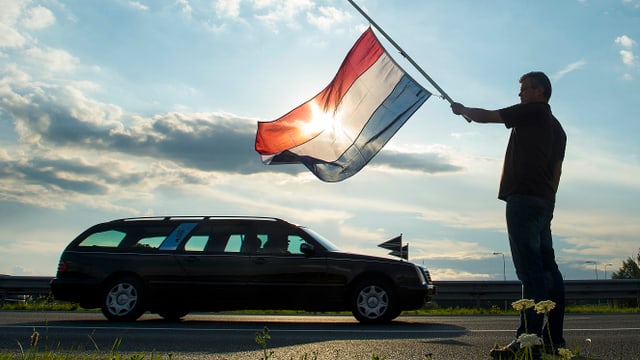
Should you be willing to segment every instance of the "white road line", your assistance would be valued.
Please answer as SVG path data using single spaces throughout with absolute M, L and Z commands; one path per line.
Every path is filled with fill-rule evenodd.
M 179 328 L 169 327 L 133 327 L 111 326 L 81 326 L 59 325 L 0 325 L 0 329 L 18 329 L 22 328 L 29 329 L 76 329 L 105 330 L 120 330 L 169 331 L 176 332 L 180 331 L 187 332 L 254 332 L 259 331 L 263 328 L 260 326 L 253 328 L 187 328 L 183 327 Z M 413 334 L 420 333 L 452 333 L 456 334 L 467 333 L 478 333 L 513 332 L 513 329 L 463 329 L 459 330 L 449 329 L 420 329 L 412 330 L 408 329 L 404 330 L 382 329 L 378 330 L 372 329 L 351 329 L 347 330 L 343 329 L 287 329 L 269 328 L 270 333 L 368 333 L 372 334 L 387 333 L 392 333 L 396 334 L 409 333 Z M 564 332 L 605 332 L 640 331 L 640 327 L 635 327 L 631 328 L 565 328 Z

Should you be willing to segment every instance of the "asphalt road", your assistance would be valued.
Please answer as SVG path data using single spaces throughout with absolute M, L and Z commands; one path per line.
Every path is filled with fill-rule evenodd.
M 265 326 L 269 329 L 271 338 L 267 343 L 267 351 L 272 353 L 270 359 L 371 359 L 374 355 L 387 359 L 490 359 L 487 352 L 497 343 L 504 344 L 511 339 L 518 322 L 516 315 L 483 316 L 402 316 L 392 323 L 384 326 L 361 325 L 349 316 L 290 316 L 276 315 L 264 316 L 201 314 L 191 314 L 179 323 L 166 322 L 154 315 L 147 314 L 135 323 L 115 323 L 106 321 L 100 313 L 78 312 L 36 312 L 0 311 L 0 353 L 28 351 L 33 330 L 39 333 L 37 349 L 60 352 L 83 351 L 93 354 L 114 352 L 120 355 L 133 353 L 160 356 L 155 358 L 167 359 L 169 354 L 175 359 L 262 359 L 262 347 L 256 343 L 255 337 Z M 580 354 L 577 359 L 603 360 L 607 359 L 640 359 L 640 314 L 624 314 L 566 315 L 565 334 L 569 349 Z

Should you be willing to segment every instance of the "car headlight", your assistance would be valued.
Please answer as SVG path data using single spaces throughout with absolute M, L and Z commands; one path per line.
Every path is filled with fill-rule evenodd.
M 416 271 L 420 282 L 423 286 L 424 285 L 427 283 L 426 277 L 425 279 L 424 273 L 420 267 L 416 265 L 414 265 Z

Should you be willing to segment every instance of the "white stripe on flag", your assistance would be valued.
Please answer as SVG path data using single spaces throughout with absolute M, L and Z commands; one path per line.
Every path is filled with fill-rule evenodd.
M 313 139 L 289 150 L 297 155 L 304 156 L 310 156 L 323 161 L 331 162 L 336 160 L 352 145 L 375 111 L 380 106 L 393 90 L 402 77 L 404 73 L 385 52 L 369 69 L 358 78 L 344 96 L 334 115 L 331 108 L 328 113 L 323 114 L 326 128 L 323 132 Z

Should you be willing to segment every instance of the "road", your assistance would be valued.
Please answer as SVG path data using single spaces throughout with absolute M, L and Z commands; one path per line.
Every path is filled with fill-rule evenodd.
M 388 359 L 490 359 L 487 351 L 497 343 L 504 343 L 510 340 L 518 323 L 516 315 L 446 316 L 402 316 L 392 323 L 384 326 L 361 325 L 350 316 L 312 316 L 191 314 L 179 323 L 166 322 L 153 314 L 146 314 L 136 323 L 115 323 L 106 321 L 100 313 L 82 312 L 36 312 L 0 311 L 0 352 L 19 352 L 19 343 L 27 352 L 32 331 L 39 331 L 38 351 L 53 350 L 60 352 L 81 350 L 92 353 L 113 351 L 121 355 L 133 353 L 159 355 L 165 360 L 170 353 L 176 359 L 259 359 L 263 356 L 262 349 L 255 341 L 255 336 L 266 326 L 270 331 L 271 338 L 267 343 L 267 350 L 273 352 L 271 359 L 371 359 L 373 355 Z M 640 314 L 606 314 L 584 315 L 568 314 L 565 322 L 566 338 L 570 351 L 580 350 L 580 359 L 602 360 L 607 359 L 640 359 Z M 585 340 L 591 338 L 591 348 Z

